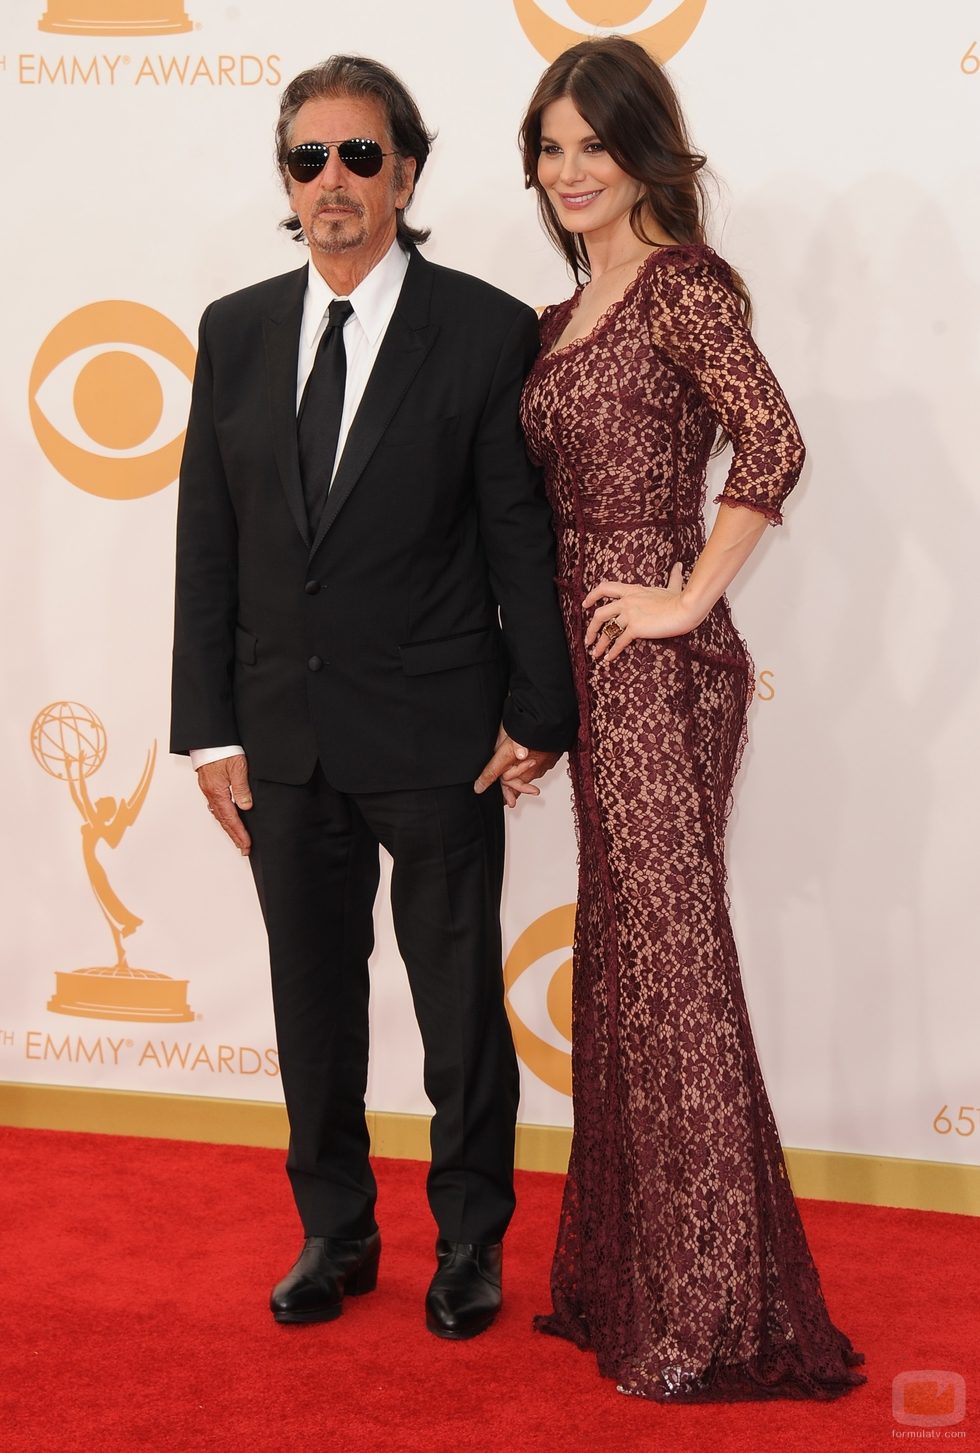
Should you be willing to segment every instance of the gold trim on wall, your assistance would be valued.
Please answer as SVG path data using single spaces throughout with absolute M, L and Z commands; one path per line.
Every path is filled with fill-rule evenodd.
M 285 1148 L 289 1132 L 282 1104 L 174 1095 L 0 1082 L 0 1124 L 24 1128 L 68 1130 L 276 1148 Z M 812 1150 L 786 1148 L 785 1155 L 793 1189 L 801 1197 L 980 1216 L 980 1166 Z M 367 1116 L 374 1155 L 424 1160 L 429 1158 L 429 1120 L 426 1116 L 370 1111 Z M 572 1132 L 561 1127 L 518 1125 L 515 1163 L 521 1169 L 565 1173 Z

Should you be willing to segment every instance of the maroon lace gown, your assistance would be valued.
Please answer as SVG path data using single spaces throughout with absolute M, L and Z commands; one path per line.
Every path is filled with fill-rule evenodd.
M 694 632 L 671 640 L 633 642 L 611 666 L 593 664 L 584 646 L 583 596 L 604 577 L 664 585 L 675 560 L 689 571 L 704 544 L 705 469 L 719 423 L 733 440 L 734 460 L 721 499 L 760 511 L 774 524 L 803 463 L 802 441 L 780 388 L 743 323 L 727 265 L 706 246 L 654 250 L 626 292 L 589 334 L 553 351 L 579 294 L 542 315 L 542 352 L 526 384 L 521 413 L 531 452 L 544 467 L 557 532 L 559 583 L 581 714 L 580 737 L 570 762 L 580 857 L 573 986 L 574 1136 L 552 1275 L 553 1312 L 535 1325 L 597 1352 L 599 1369 L 626 1391 L 662 1401 L 721 1401 L 775 1397 L 831 1399 L 866 1380 L 851 1369 L 863 1359 L 830 1321 L 791 1190 L 747 1015 L 725 894 L 724 830 L 753 684 L 753 668 L 723 598 Z

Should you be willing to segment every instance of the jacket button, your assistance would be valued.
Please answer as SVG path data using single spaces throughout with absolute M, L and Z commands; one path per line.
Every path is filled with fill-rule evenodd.
M 313 596 L 319 593 L 321 586 L 319 581 L 315 580 L 306 581 L 304 588 L 307 595 Z
M 308 666 L 311 671 L 315 672 L 320 670 L 323 665 L 322 659 L 316 655 L 312 655 L 308 661 Z

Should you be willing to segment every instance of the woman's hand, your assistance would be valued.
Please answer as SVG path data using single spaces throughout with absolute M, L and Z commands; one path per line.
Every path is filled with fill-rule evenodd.
M 595 659 L 614 660 L 633 639 L 663 639 L 682 636 L 696 628 L 708 615 L 750 555 L 767 527 L 767 515 L 730 499 L 719 509 L 710 534 L 684 585 L 682 564 L 673 565 L 666 589 L 603 579 L 587 596 L 582 604 L 586 610 L 602 601 L 589 622 L 584 641 Z M 611 637 L 603 632 L 609 621 L 616 621 Z
M 687 634 L 700 622 L 683 596 L 683 566 L 678 562 L 672 568 L 666 588 L 605 580 L 601 581 L 585 598 L 582 606 L 586 610 L 602 601 L 591 617 L 585 635 L 586 646 L 592 648 L 593 659 L 614 660 L 634 639 L 664 639 Z M 612 621 L 621 629 L 610 634 L 604 628 Z

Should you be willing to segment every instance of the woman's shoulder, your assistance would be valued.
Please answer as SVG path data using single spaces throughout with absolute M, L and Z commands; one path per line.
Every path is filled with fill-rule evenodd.
M 549 304 L 541 309 L 539 315 L 539 331 L 542 350 L 547 351 L 560 334 L 568 311 L 581 291 L 577 288 L 574 293 L 564 300 Z
M 713 280 L 729 287 L 733 286 L 732 270 L 726 260 L 707 243 L 678 243 L 655 247 L 641 265 L 640 272 L 651 285 L 667 289 Z
M 568 296 L 555 302 L 547 304 L 538 311 L 542 323 L 547 319 L 553 318 L 570 308 L 576 301 L 582 290 L 582 285 L 578 284 Z
M 739 313 L 741 308 L 739 294 L 730 265 L 709 244 L 685 243 L 655 248 L 641 266 L 637 279 L 650 308 L 674 314 L 700 313 L 705 310 Z

